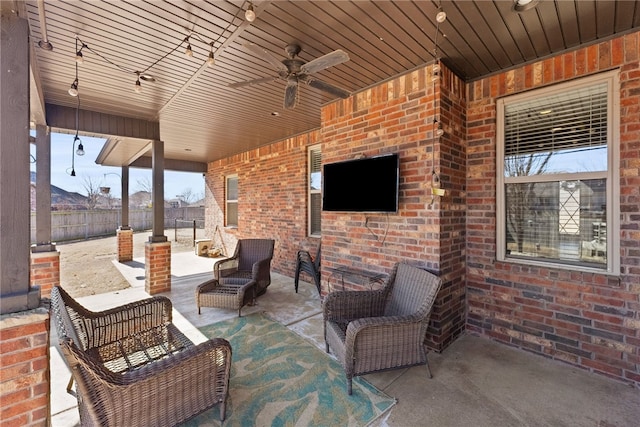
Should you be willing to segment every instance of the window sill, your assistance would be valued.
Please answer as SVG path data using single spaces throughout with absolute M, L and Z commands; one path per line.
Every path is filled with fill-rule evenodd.
M 538 267 L 549 269 L 566 270 L 582 273 L 598 274 L 609 277 L 619 277 L 620 273 L 613 272 L 603 268 L 590 267 L 574 264 L 567 264 L 547 262 L 530 259 L 508 257 L 503 258 L 497 258 L 495 261 L 507 264 L 514 264 Z

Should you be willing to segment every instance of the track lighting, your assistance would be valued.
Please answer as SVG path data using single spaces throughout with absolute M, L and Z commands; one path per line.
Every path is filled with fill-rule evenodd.
M 250 1 L 246 11 L 245 12 L 245 19 L 249 22 L 254 22 L 256 18 L 256 15 L 254 10 L 253 5 Z
M 69 95 L 76 97 L 77 97 L 79 93 L 78 90 L 78 79 L 76 78 L 72 83 L 70 88 L 68 91 Z

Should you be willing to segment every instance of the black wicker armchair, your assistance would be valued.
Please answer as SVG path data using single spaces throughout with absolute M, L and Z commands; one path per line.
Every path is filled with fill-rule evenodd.
M 338 291 L 328 294 L 323 305 L 324 331 L 327 353 L 331 347 L 344 368 L 348 384 L 348 394 L 352 394 L 352 377 L 379 371 L 417 365 L 426 364 L 428 373 L 431 378 L 424 342 L 429 319 L 434 302 L 441 285 L 441 279 L 425 270 L 405 264 L 396 264 L 383 289 L 370 291 Z
M 196 345 L 172 324 L 172 306 L 169 298 L 157 296 L 100 312 L 93 312 L 83 307 L 61 288 L 56 286 L 52 289 L 51 300 L 52 318 L 56 326 L 60 348 L 76 382 L 76 391 L 81 424 L 100 426 L 167 426 L 176 425 L 216 405 L 220 405 L 220 418 L 224 420 L 228 393 L 232 351 L 229 343 L 221 338 L 215 338 Z
M 251 281 L 255 281 L 255 296 L 263 295 L 271 282 L 270 267 L 274 251 L 275 241 L 271 239 L 239 239 L 236 246 L 233 256 L 216 262 L 214 265 L 214 277 L 220 284 L 227 285 L 243 285 Z

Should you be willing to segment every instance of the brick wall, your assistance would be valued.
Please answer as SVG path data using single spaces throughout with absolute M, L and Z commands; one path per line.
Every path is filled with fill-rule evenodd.
M 50 297 L 52 287 L 60 284 L 60 253 L 57 251 L 41 252 L 35 252 L 31 254 L 30 265 L 30 274 L 31 286 L 36 286 L 40 287 L 40 292 L 41 296 L 46 298 Z
M 145 242 L 145 292 L 151 295 L 171 291 L 171 242 Z
M 2 369 L 2 374 L 0 392 L 0 418 L 2 426 L 8 427 L 17 426 L 47 426 L 49 417 L 50 381 L 49 356 L 49 316 L 47 308 L 42 307 L 34 310 L 0 316 L 0 365 Z
M 206 234 L 212 237 L 216 225 L 224 223 L 224 177 L 235 173 L 239 179 L 239 224 L 237 229 L 223 229 L 227 252 L 232 252 L 238 237 L 271 237 L 277 239 L 272 270 L 293 277 L 296 251 L 301 248 L 315 248 L 316 242 L 307 237 L 307 146 L 322 143 L 322 163 L 351 159 L 359 155 L 372 156 L 394 152 L 400 155 L 400 192 L 398 213 L 376 214 L 322 212 L 322 263 L 323 293 L 339 279 L 331 274 L 330 267 L 349 266 L 387 274 L 396 262 L 403 261 L 438 272 L 443 278 L 444 286 L 435 306 L 428 343 L 439 350 L 452 341 L 464 328 L 464 213 L 465 155 L 464 84 L 448 70 L 434 85 L 431 78 L 431 67 L 425 67 L 374 87 L 349 99 L 332 103 L 322 109 L 321 130 L 278 142 L 268 146 L 209 164 L 207 176 Z M 430 177 L 434 166 L 434 159 L 447 195 L 432 202 Z M 432 140 L 434 114 L 444 123 L 446 132 L 443 137 Z M 347 282 L 346 287 L 363 288 L 367 285 Z M 447 99 L 440 102 L 440 82 Z
M 319 143 L 319 132 L 316 131 L 294 137 L 222 160 L 210 163 L 205 180 L 206 194 L 206 217 L 205 232 L 207 237 L 213 239 L 213 245 L 221 244 L 222 238 L 227 255 L 232 255 L 238 238 L 272 238 L 276 240 L 271 270 L 292 277 L 295 270 L 295 258 L 297 250 L 302 248 L 311 249 L 316 247 L 318 240 L 307 237 L 307 188 L 308 184 L 307 147 Z M 224 227 L 225 177 L 231 175 L 238 175 L 238 203 L 239 211 L 237 228 Z M 220 233 L 215 232 L 216 225 L 220 228 Z
M 470 83 L 467 89 L 467 154 L 467 261 L 468 329 L 502 342 L 576 365 L 595 372 L 640 385 L 640 65 L 640 33 L 634 33 Z M 611 69 L 620 69 L 620 117 L 620 169 L 621 277 L 499 262 L 495 262 L 496 244 L 496 138 L 496 98 Z

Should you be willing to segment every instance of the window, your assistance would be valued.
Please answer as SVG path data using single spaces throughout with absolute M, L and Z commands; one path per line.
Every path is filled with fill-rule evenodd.
M 226 179 L 226 196 L 225 205 L 226 209 L 225 216 L 225 225 L 229 227 L 238 227 L 238 176 L 228 176 Z
M 308 190 L 308 204 L 309 208 L 308 233 L 311 236 L 319 236 L 321 233 L 321 204 L 322 200 L 321 187 L 322 178 L 321 169 L 321 154 L 320 145 L 309 147 L 308 154 L 309 185 Z
M 497 102 L 498 143 L 497 176 L 497 256 L 498 260 L 569 268 L 585 271 L 604 271 L 614 274 L 619 272 L 618 211 L 618 175 L 619 152 L 617 147 L 619 115 L 618 80 L 616 71 L 578 81 L 504 98 Z

